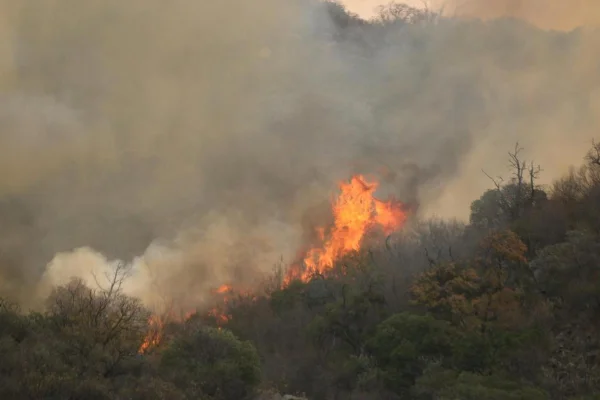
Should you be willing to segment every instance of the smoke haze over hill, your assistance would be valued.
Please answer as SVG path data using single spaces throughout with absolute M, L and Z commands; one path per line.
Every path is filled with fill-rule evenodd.
M 600 110 L 599 32 L 583 29 L 570 32 L 549 32 L 518 21 L 463 21 L 442 18 L 435 23 L 341 26 L 323 4 L 307 0 L 205 1 L 112 0 L 0 1 L 0 71 L 2 90 L 0 102 L 0 291 L 31 299 L 30 290 L 63 281 L 73 275 L 89 275 L 94 266 L 101 271 L 112 259 L 134 260 L 136 275 L 130 290 L 150 303 L 158 300 L 157 293 L 200 301 L 207 288 L 231 279 L 248 280 L 269 269 L 281 257 L 288 261 L 298 248 L 314 209 L 321 208 L 338 181 L 358 172 L 382 174 L 382 190 L 418 206 L 421 213 L 466 218 L 466 205 L 490 183 L 480 169 L 496 174 L 505 173 L 505 154 L 519 139 L 530 158 L 543 165 L 546 181 L 578 163 L 598 130 Z M 594 23 L 598 8 L 589 4 L 581 23 Z M 534 9 L 514 7 L 514 17 L 537 15 Z
M 571 30 L 583 26 L 598 26 L 600 22 L 600 7 L 595 0 L 576 0 L 572 1 L 550 0 L 411 0 L 404 3 L 419 8 L 427 8 L 434 11 L 443 11 L 445 15 L 481 18 L 487 19 L 491 18 L 510 17 L 521 19 L 544 29 L 563 30 Z M 377 0 L 346 0 L 342 2 L 352 11 L 366 18 L 370 18 L 376 15 L 379 6 L 388 4 L 390 2 Z

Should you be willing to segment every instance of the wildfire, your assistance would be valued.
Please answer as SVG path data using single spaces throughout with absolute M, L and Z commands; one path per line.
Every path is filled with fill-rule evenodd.
M 141 354 L 146 353 L 150 349 L 155 347 L 161 342 L 162 338 L 164 325 L 164 321 L 160 317 L 156 315 L 152 315 L 148 320 L 149 330 L 144 339 L 138 351 Z
M 173 321 L 188 321 L 197 311 L 189 311 L 183 314 L 178 315 L 171 310 L 162 317 L 158 315 L 152 315 L 148 321 L 148 332 L 144 338 L 142 343 L 137 352 L 141 354 L 147 353 L 151 349 L 157 347 L 163 339 L 164 333 L 164 328 L 167 323 Z M 222 308 L 227 306 L 231 296 L 234 292 L 232 286 L 228 285 L 223 285 L 211 292 L 219 298 L 220 306 L 216 306 L 209 310 L 206 315 L 211 316 L 216 319 L 217 324 L 221 325 L 227 322 L 230 318 Z
M 385 234 L 389 234 L 402 226 L 406 219 L 406 212 L 401 203 L 392 199 L 384 202 L 373 196 L 378 187 L 378 182 L 368 182 L 361 174 L 351 178 L 349 182 L 343 182 L 339 185 L 341 193 L 332 203 L 332 210 L 334 218 L 334 224 L 328 230 L 324 227 L 317 227 L 317 234 L 320 244 L 308 250 L 305 254 L 302 265 L 298 264 L 291 267 L 286 277 L 285 284 L 294 279 L 308 280 L 316 273 L 322 274 L 333 267 L 336 261 L 340 259 L 352 251 L 359 250 L 367 232 L 376 228 L 382 229 Z
M 232 286 L 230 285 L 222 285 L 214 291 L 216 292 L 214 293 L 221 294 L 227 293 L 232 291 Z
M 220 295 L 222 304 L 222 305 L 226 307 L 229 300 L 229 296 L 232 294 L 233 290 L 232 286 L 228 285 L 222 285 L 214 291 L 214 294 Z M 220 325 L 228 322 L 230 318 L 225 312 L 216 306 L 209 310 L 208 315 L 214 317 L 216 320 L 218 325 Z
M 333 225 L 326 227 L 319 227 L 315 230 L 320 243 L 303 253 L 301 262 L 291 266 L 284 280 L 285 286 L 295 279 L 306 281 L 310 280 L 315 273 L 322 274 L 332 268 L 336 262 L 351 252 L 360 249 L 368 232 L 378 229 L 387 235 L 400 228 L 406 220 L 406 211 L 403 204 L 393 199 L 386 201 L 379 200 L 374 195 L 379 185 L 378 182 L 368 182 L 361 174 L 351 178 L 349 182 L 341 182 L 339 186 L 340 190 L 338 197 L 332 200 Z M 254 299 L 252 291 L 235 289 L 230 285 L 223 285 L 212 291 L 218 303 L 205 314 L 215 319 L 219 327 L 231 320 L 231 315 L 227 314 L 227 307 L 234 294 L 247 295 Z M 139 353 L 144 353 L 159 344 L 163 338 L 163 329 L 166 321 L 157 316 L 152 316 L 149 321 L 149 332 L 139 349 Z M 183 320 L 187 320 L 194 313 L 188 313 Z

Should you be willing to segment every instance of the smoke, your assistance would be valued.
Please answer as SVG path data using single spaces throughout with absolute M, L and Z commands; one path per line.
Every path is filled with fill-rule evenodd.
M 257 279 L 279 259 L 294 257 L 313 210 L 326 201 L 338 181 L 356 173 L 379 173 L 384 169 L 382 194 L 389 192 L 408 202 L 418 202 L 424 213 L 465 217 L 469 204 L 489 183 L 481 172 L 504 173 L 506 151 L 519 139 L 529 155 L 545 167 L 545 177 L 553 177 L 580 160 L 598 127 L 600 84 L 597 72 L 599 35 L 592 31 L 552 33 L 515 21 L 488 22 L 441 20 L 436 24 L 387 26 L 352 24 L 343 28 L 327 6 L 311 0 L 206 1 L 112 0 L 20 0 L 0 0 L 0 85 L 0 277 L 0 292 L 33 302 L 48 287 L 78 274 L 89 282 L 119 261 L 131 267 L 132 277 L 127 290 L 152 304 L 165 297 L 200 303 L 209 288 L 231 280 L 247 282 Z

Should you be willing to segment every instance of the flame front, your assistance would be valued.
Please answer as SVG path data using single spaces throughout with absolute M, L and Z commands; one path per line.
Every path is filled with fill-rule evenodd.
M 150 317 L 148 321 L 148 331 L 139 348 L 138 353 L 143 354 L 156 347 L 162 342 L 164 335 L 164 327 L 168 322 L 177 321 L 181 322 L 186 321 L 193 317 L 196 311 L 188 311 L 178 316 L 171 310 L 165 313 L 163 317 L 155 314 Z M 211 292 L 219 298 L 220 303 L 208 311 L 207 315 L 214 317 L 219 326 L 229 321 L 230 316 L 226 314 L 226 306 L 234 292 L 233 287 L 229 285 L 223 285 Z
M 363 176 L 359 175 L 351 178 L 350 182 L 341 182 L 340 187 L 341 193 L 332 203 L 332 209 L 334 220 L 333 224 L 328 231 L 323 227 L 316 228 L 320 244 L 308 250 L 303 260 L 303 265 L 295 265 L 291 267 L 286 278 L 286 283 L 294 279 L 306 281 L 315 274 L 322 274 L 333 267 L 336 261 L 353 251 L 359 250 L 361 246 L 366 233 L 370 230 L 379 227 L 385 234 L 389 234 L 402 226 L 406 219 L 406 213 L 401 203 L 392 199 L 386 202 L 379 200 L 373 196 L 378 186 L 378 182 L 368 182 Z
M 351 178 L 349 182 L 340 183 L 340 195 L 332 201 L 333 224 L 328 227 L 321 227 L 315 228 L 319 244 L 305 251 L 301 257 L 302 261 L 290 267 L 284 281 L 285 286 L 295 279 L 307 281 L 315 274 L 322 274 L 333 268 L 336 262 L 352 251 L 360 250 L 366 234 L 373 229 L 381 229 L 386 235 L 400 229 L 406 220 L 406 212 L 403 204 L 393 199 L 386 201 L 379 200 L 373 195 L 379 186 L 378 182 L 368 182 L 361 174 Z M 252 291 L 240 290 L 229 285 L 222 285 L 211 293 L 218 298 L 218 303 L 206 313 L 216 319 L 217 326 L 221 326 L 229 321 L 232 317 L 227 312 L 227 307 L 234 294 L 242 295 L 246 294 L 254 298 Z M 164 320 L 157 316 L 152 316 L 149 321 L 149 332 L 140 347 L 139 352 L 144 353 L 159 344 L 163 337 Z M 189 313 L 183 319 L 188 319 L 193 313 Z

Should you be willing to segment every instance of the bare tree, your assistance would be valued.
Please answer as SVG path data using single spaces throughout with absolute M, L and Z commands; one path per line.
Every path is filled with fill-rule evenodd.
M 529 189 L 530 191 L 529 196 L 530 202 L 530 206 L 532 206 L 536 199 L 536 192 L 538 188 L 535 182 L 539 177 L 542 170 L 540 165 L 534 165 L 533 160 L 530 164 L 528 172 L 529 174 Z
M 498 191 L 500 206 L 513 219 L 521 217 L 525 209 L 534 205 L 537 198 L 537 194 L 539 189 L 536 183 L 542 170 L 540 166 L 536 165 L 532 162 L 528 163 L 520 157 L 523 150 L 517 141 L 513 151 L 508 153 L 509 159 L 509 168 L 511 172 L 511 178 L 509 183 L 505 185 L 504 180 L 501 176 L 494 178 L 484 171 L 483 172 L 493 183 Z M 528 182 L 525 181 L 528 177 Z
M 118 262 L 115 266 L 112 273 L 106 272 L 104 276 L 106 280 L 105 286 L 99 282 L 98 278 L 92 270 L 92 275 L 97 286 L 100 291 L 105 294 L 109 298 L 116 294 L 121 292 L 122 286 L 125 280 L 130 276 L 131 270 L 131 266 L 122 262 Z
M 108 275 L 108 282 L 106 286 L 99 285 L 99 289 L 94 289 L 86 286 L 82 280 L 74 279 L 66 285 L 55 288 L 47 301 L 47 315 L 52 323 L 53 329 L 71 349 L 70 363 L 82 374 L 91 371 L 95 371 L 106 377 L 115 373 L 127 360 L 137 356 L 139 347 L 148 329 L 149 314 L 139 300 L 126 296 L 121 290 L 128 269 L 123 265 L 118 265 L 113 274 Z
M 596 142 L 597 141 L 592 141 L 592 147 L 586 156 L 586 160 L 589 164 L 593 165 L 600 166 L 600 143 Z
M 423 9 L 416 8 L 402 3 L 397 3 L 392 1 L 387 4 L 381 5 L 377 8 L 377 18 L 381 23 L 385 24 L 398 22 L 402 22 L 411 24 L 429 21 L 434 19 L 435 14 L 427 8 Z

